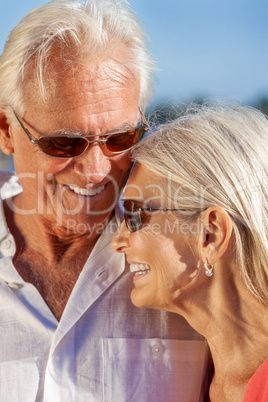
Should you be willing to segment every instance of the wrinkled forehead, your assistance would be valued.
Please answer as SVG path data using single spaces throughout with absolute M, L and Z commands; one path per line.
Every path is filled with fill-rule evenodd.
M 41 74 L 37 59 L 32 61 L 27 69 L 24 79 L 23 92 L 23 99 L 26 106 L 36 104 L 37 108 L 41 103 L 49 103 L 51 99 L 60 99 L 66 102 L 85 102 L 84 97 L 92 96 L 93 99 L 95 95 L 107 91 L 108 98 L 110 89 L 115 88 L 122 91 L 122 97 L 127 96 L 127 91 L 131 90 L 139 93 L 140 89 L 140 77 L 132 61 L 132 55 L 129 49 L 123 44 L 116 43 L 110 48 L 95 55 L 83 55 L 78 58 L 71 55 L 58 54 L 56 51 L 51 53 L 49 60 L 43 67 Z

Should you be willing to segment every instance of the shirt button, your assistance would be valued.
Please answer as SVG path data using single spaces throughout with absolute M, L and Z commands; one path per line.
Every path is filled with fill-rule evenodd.
M 10 249 L 11 245 L 12 245 L 11 240 L 7 239 L 4 239 L 1 244 L 1 248 L 5 250 L 6 250 Z
M 155 344 L 152 348 L 152 353 L 155 355 L 160 355 L 162 353 L 163 349 L 161 345 L 159 344 Z
M 1 253 L 3 257 L 8 257 L 13 255 L 15 251 L 15 245 L 13 241 L 13 237 L 11 235 L 7 235 L 5 238 L 4 237 L 0 243 L 0 247 Z

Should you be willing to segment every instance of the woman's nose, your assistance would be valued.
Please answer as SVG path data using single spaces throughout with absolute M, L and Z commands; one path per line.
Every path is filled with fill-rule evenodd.
M 112 239 L 111 246 L 113 250 L 119 253 L 125 252 L 126 248 L 130 245 L 129 244 L 128 240 L 129 232 L 126 226 L 125 221 L 123 221 L 117 230 Z

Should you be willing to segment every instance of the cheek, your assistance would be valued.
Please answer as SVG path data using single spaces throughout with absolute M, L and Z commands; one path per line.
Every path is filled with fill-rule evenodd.
M 157 283 L 157 288 L 162 291 L 172 291 L 181 284 L 184 284 L 185 278 L 188 274 L 187 261 L 184 260 L 175 247 L 174 242 L 170 239 L 164 236 L 160 235 L 149 234 L 148 231 L 138 231 L 129 235 L 129 244 L 134 255 L 141 259 L 141 262 L 148 263 L 151 267 L 152 273 Z
M 111 161 L 111 169 L 110 174 L 111 176 L 114 180 L 119 189 L 121 192 L 126 183 L 132 166 L 132 162 L 130 161 L 129 156 L 124 154 L 125 155 L 119 155 L 112 160 Z
M 133 255 L 139 258 L 141 262 L 148 263 L 156 273 L 162 276 L 165 271 L 165 267 L 168 262 L 168 257 L 165 250 L 165 239 L 158 235 L 155 235 L 143 229 L 134 232 L 129 234 L 129 247 L 131 248 Z
M 58 159 L 47 155 L 40 151 L 37 145 L 29 144 L 22 141 L 21 140 L 21 144 L 17 143 L 14 149 L 13 158 L 15 167 L 17 172 L 43 172 L 53 174 L 53 175 L 61 171 L 67 167 L 71 163 L 71 159 Z
M 162 245 L 159 245 L 152 250 L 153 254 L 152 261 L 152 267 L 156 272 L 157 277 L 159 284 L 158 283 L 159 288 L 162 287 L 162 290 L 172 290 L 177 279 L 179 275 L 178 257 L 174 251 L 172 250 L 165 249 L 165 246 L 162 242 Z
M 115 156 L 110 159 L 111 163 L 112 166 L 117 169 L 124 171 L 126 171 L 130 169 L 133 163 L 130 158 L 130 152 L 128 152 L 126 153 L 120 154 Z
M 68 159 L 64 160 L 65 159 L 59 159 L 44 155 L 46 157 L 42 159 L 42 161 L 40 157 L 39 167 L 40 165 L 40 170 L 44 171 L 46 173 L 51 175 L 55 175 L 61 172 L 64 172 L 67 167 L 72 164 L 72 159 Z

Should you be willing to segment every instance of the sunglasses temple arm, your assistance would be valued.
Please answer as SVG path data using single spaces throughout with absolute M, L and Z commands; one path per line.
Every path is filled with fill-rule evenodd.
M 38 142 L 38 141 L 33 140 L 32 137 L 23 125 L 19 118 L 15 112 L 14 110 L 13 112 L 14 114 L 21 127 L 28 137 L 31 142 L 35 144 L 39 143 Z
M 139 106 L 138 108 L 141 115 L 141 119 L 143 124 L 146 128 L 147 130 L 149 129 L 149 125 L 141 109 L 140 108 Z

